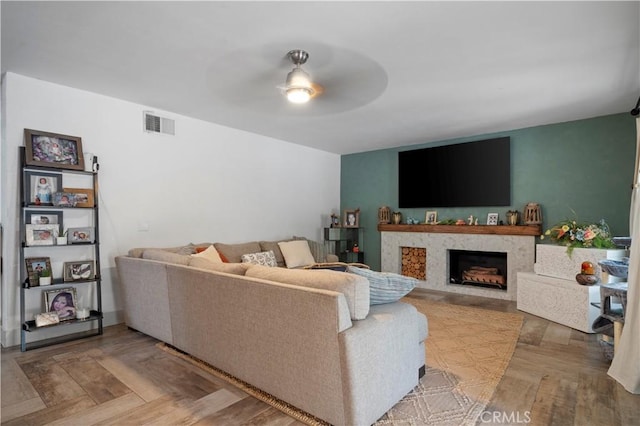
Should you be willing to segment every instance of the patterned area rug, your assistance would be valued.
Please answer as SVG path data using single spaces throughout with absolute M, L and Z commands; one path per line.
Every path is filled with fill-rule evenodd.
M 428 300 L 406 297 L 402 301 L 413 305 L 429 319 L 429 337 L 426 345 L 427 369 L 418 386 L 379 420 L 375 425 L 402 425 L 412 426 L 435 425 L 444 426 L 473 425 L 490 400 L 514 352 L 523 319 L 523 315 L 440 303 Z M 322 421 L 214 367 L 162 343 L 160 348 L 190 362 L 304 423 L 311 425 L 326 425 Z
M 429 323 L 429 336 L 426 342 L 427 371 L 417 387 L 378 421 L 376 425 L 438 425 L 442 426 L 473 425 L 489 402 L 508 365 L 516 346 L 523 320 L 523 315 L 469 307 L 439 303 L 424 299 L 405 297 L 403 301 L 411 304 L 427 316 Z

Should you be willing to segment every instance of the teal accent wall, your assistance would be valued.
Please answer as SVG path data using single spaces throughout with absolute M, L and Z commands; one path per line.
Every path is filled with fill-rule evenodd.
M 629 234 L 628 223 L 635 154 L 635 119 L 628 112 L 589 119 L 508 131 L 390 149 L 345 155 L 341 159 L 341 209 L 361 208 L 360 223 L 365 229 L 363 247 L 366 261 L 373 269 L 380 270 L 380 235 L 377 229 L 377 213 L 380 206 L 386 205 L 403 214 L 403 223 L 409 216 L 424 222 L 426 210 L 437 210 L 439 219 L 465 219 L 472 215 L 478 217 L 480 224 L 485 224 L 488 212 L 499 213 L 500 220 L 506 221 L 506 210 L 517 210 L 522 213 L 527 202 L 536 202 L 541 204 L 544 230 L 562 220 L 573 218 L 582 221 L 597 221 L 604 218 L 610 226 L 613 235 L 624 236 Z M 398 209 L 397 153 L 405 150 L 486 139 L 503 136 L 511 137 L 511 207 L 445 208 Z

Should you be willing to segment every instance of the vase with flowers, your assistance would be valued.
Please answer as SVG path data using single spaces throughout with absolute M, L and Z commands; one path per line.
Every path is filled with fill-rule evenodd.
M 567 254 L 571 256 L 574 248 L 597 248 L 604 249 L 615 248 L 609 227 L 605 220 L 601 219 L 598 223 L 584 223 L 573 220 L 566 220 L 561 222 L 546 230 L 544 234 L 540 236 L 541 240 L 549 237 L 551 241 L 557 244 L 565 246 Z
M 590 263 L 594 266 L 591 272 L 600 282 L 609 282 L 609 278 L 602 277 L 602 270 L 598 262 L 603 259 L 612 259 L 619 260 L 628 255 L 627 251 L 615 248 L 608 224 L 603 220 L 595 223 L 583 222 L 576 220 L 565 220 L 551 227 L 540 236 L 541 240 L 548 240 L 555 244 L 536 244 L 536 262 L 533 270 L 537 274 L 574 281 L 577 274 L 584 270 L 584 263 Z

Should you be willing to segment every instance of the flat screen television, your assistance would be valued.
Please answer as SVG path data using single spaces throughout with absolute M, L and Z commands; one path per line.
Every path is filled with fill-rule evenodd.
M 399 178 L 399 208 L 458 207 L 476 207 L 511 206 L 510 151 L 510 137 L 492 139 L 399 152 L 398 156 Z

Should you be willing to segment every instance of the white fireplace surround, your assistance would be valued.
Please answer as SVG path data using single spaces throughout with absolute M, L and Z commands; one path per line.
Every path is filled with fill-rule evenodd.
M 517 292 L 517 272 L 533 272 L 535 259 L 535 237 L 527 235 L 507 235 L 452 233 L 422 232 L 383 232 L 381 234 L 381 270 L 387 272 L 401 273 L 401 253 L 402 247 L 417 247 L 426 249 L 426 280 L 419 283 L 418 287 L 427 289 L 481 296 L 499 299 L 516 300 Z M 507 253 L 507 291 L 502 290 L 466 285 L 449 284 L 449 257 L 448 250 L 460 250 L 498 252 Z

